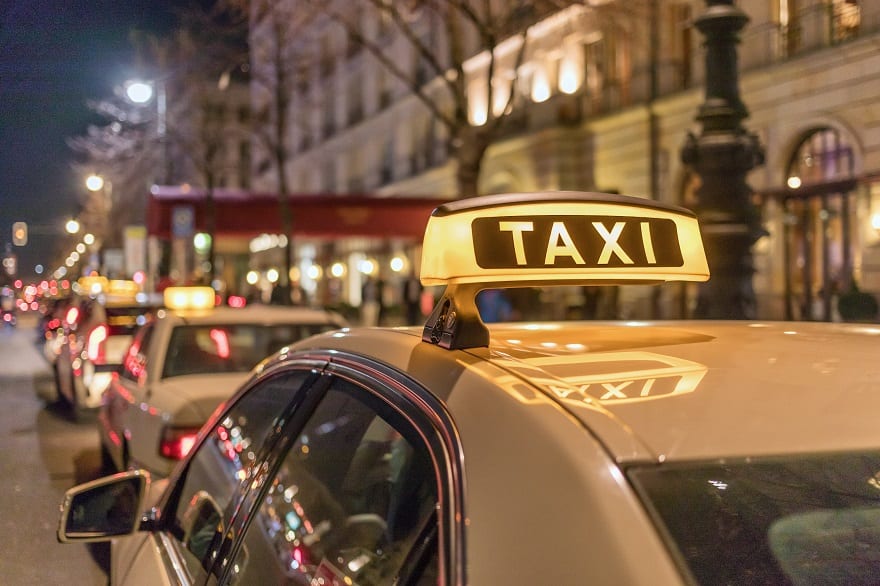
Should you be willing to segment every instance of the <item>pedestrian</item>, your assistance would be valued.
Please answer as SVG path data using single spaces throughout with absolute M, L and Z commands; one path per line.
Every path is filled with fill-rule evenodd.
M 371 277 L 367 276 L 362 289 L 361 312 L 361 319 L 362 325 L 370 327 L 378 325 L 379 319 L 381 300 L 381 293 L 378 282 Z
M 405 307 L 407 325 L 417 325 L 422 321 L 421 304 L 421 298 L 423 287 L 413 271 L 411 271 L 409 277 L 405 280 L 402 295 Z

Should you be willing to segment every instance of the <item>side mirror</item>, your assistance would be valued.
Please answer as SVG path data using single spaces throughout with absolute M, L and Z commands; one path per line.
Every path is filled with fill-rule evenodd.
M 57 535 L 59 543 L 106 541 L 111 538 L 131 534 L 139 529 L 143 513 L 144 500 L 150 481 L 149 473 L 142 470 L 134 470 L 98 479 L 72 488 L 65 493 Z

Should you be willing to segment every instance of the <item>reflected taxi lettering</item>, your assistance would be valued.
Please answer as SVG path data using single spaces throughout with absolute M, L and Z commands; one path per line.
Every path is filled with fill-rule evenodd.
M 553 216 L 525 218 L 521 216 L 477 218 L 473 221 L 472 230 L 477 263 L 482 268 L 515 268 L 628 267 L 680 267 L 683 263 L 675 224 L 672 220 L 660 218 L 591 216 Z M 665 246 L 655 246 L 656 242 L 663 242 Z

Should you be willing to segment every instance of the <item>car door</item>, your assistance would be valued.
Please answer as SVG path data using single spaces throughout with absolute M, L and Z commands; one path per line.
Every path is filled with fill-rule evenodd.
M 221 584 L 425 584 L 454 583 L 464 570 L 460 546 L 461 522 L 461 470 L 456 469 L 457 436 L 440 403 L 403 374 L 355 357 L 334 355 L 325 375 L 326 385 L 315 385 L 297 413 L 293 416 L 275 449 L 278 458 L 262 487 L 248 495 L 233 531 L 235 542 L 218 564 L 223 569 Z
M 120 558 L 114 560 L 120 582 L 137 581 L 139 575 L 162 575 L 169 583 L 186 584 L 202 584 L 216 581 L 210 572 L 233 518 L 250 486 L 265 470 L 265 461 L 301 391 L 319 379 L 311 365 L 262 378 L 259 385 L 237 395 L 225 412 L 214 420 L 215 425 L 202 429 L 199 442 L 188 460 L 169 480 L 170 485 L 159 507 L 161 519 L 149 538 L 130 551 L 119 550 Z
M 148 357 L 152 348 L 156 326 L 150 322 L 140 327 L 123 359 L 123 363 L 118 376 L 114 377 L 102 398 L 102 405 L 98 416 L 102 430 L 102 442 L 117 469 L 123 470 L 128 467 L 128 452 L 124 442 L 127 435 L 127 421 L 128 411 L 135 408 L 140 399 L 147 375 Z

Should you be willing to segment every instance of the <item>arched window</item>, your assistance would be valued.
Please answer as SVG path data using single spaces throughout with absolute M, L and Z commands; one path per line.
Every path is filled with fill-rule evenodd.
M 786 215 L 783 223 L 785 260 L 786 318 L 830 321 L 835 318 L 836 296 L 851 285 L 852 280 L 854 235 L 851 227 L 857 225 L 854 218 L 855 206 L 851 204 L 850 197 L 855 185 L 853 148 L 839 130 L 829 127 L 819 127 L 806 132 L 789 159 L 786 169 L 786 192 L 782 199 Z
M 847 143 L 838 130 L 826 127 L 811 130 L 805 137 L 793 153 L 787 165 L 787 186 L 795 189 L 804 185 L 817 184 L 852 177 L 854 165 L 852 147 Z

